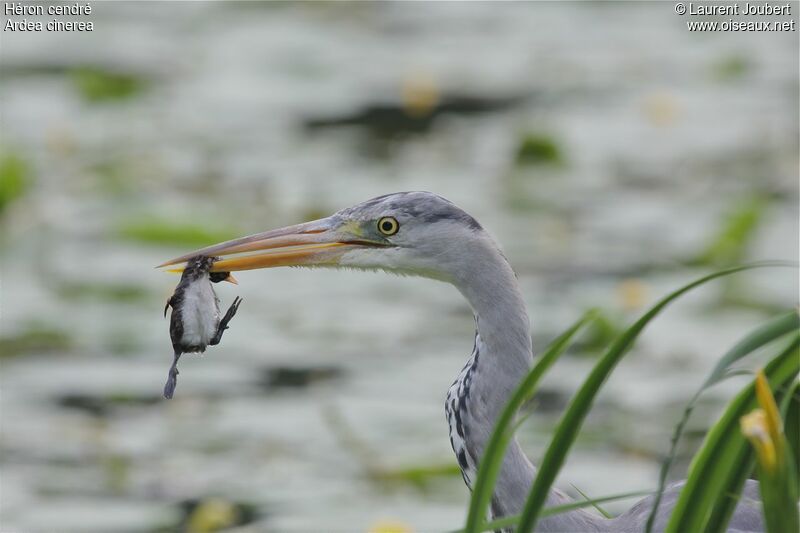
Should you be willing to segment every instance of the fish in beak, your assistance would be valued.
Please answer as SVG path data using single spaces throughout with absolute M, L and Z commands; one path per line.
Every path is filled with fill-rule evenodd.
M 157 268 L 179 265 L 196 256 L 218 257 L 209 272 L 227 272 L 286 266 L 331 266 L 339 264 L 339 260 L 344 253 L 357 248 L 386 246 L 385 243 L 363 238 L 356 223 L 342 220 L 335 216 L 247 236 L 200 249 L 162 263 Z M 169 270 L 179 272 L 184 268 L 178 267 Z
M 243 299 L 236 297 L 224 316 L 220 318 L 219 301 L 212 287 L 212 283 L 229 279 L 230 274 L 226 272 L 216 275 L 208 273 L 215 259 L 204 256 L 196 256 L 189 261 L 173 294 L 167 302 L 164 313 L 171 307 L 172 311 L 170 319 L 170 333 L 174 354 L 163 394 L 168 400 L 173 397 L 177 385 L 178 361 L 183 353 L 203 353 L 209 345 L 218 345 L 225 330 L 229 329 L 228 324 L 236 313 Z

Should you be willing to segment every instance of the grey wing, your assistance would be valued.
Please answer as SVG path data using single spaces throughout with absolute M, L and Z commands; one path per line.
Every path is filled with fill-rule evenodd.
M 182 348 L 181 341 L 183 337 L 183 322 L 180 309 L 174 306 L 172 312 L 170 319 L 170 336 L 173 347 L 176 353 L 182 353 Z

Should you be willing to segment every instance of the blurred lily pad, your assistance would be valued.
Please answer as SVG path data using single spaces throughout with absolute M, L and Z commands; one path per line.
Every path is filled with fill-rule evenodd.
M 4 211 L 7 206 L 20 197 L 29 189 L 32 179 L 32 173 L 29 164 L 19 156 L 14 154 L 5 154 L 0 157 L 0 214 Z
M 568 403 L 569 398 L 564 392 L 553 388 L 540 387 L 535 393 L 533 397 L 523 406 L 522 411 L 527 412 L 535 412 L 539 414 L 561 412 Z
M 120 392 L 104 395 L 96 395 L 80 393 L 70 393 L 57 398 L 56 402 L 60 406 L 65 408 L 78 410 L 97 417 L 105 417 L 110 415 L 113 410 L 124 407 L 140 407 L 153 405 L 162 401 L 161 396 L 156 394 L 150 395 L 139 395 Z
M 618 336 L 622 333 L 625 328 L 621 319 L 607 312 L 596 310 L 595 319 L 590 324 L 585 332 L 574 345 L 576 353 L 592 356 L 596 355 L 605 348 Z
M 69 333 L 62 329 L 49 325 L 33 321 L 16 332 L 0 337 L 0 357 L 7 357 L 23 355 L 29 353 L 56 352 L 69 350 L 73 345 L 73 340 Z
M 730 55 L 719 60 L 713 67 L 713 73 L 715 78 L 721 81 L 731 81 L 742 77 L 750 71 L 752 66 L 749 60 L 741 55 Z
M 381 520 L 369 526 L 368 533 L 413 533 L 413 529 L 407 524 L 401 521 L 389 520 Z
M 724 284 L 718 300 L 712 304 L 717 308 L 729 308 L 734 307 L 762 313 L 766 315 L 773 315 L 786 311 L 786 306 L 779 302 L 769 301 L 757 294 L 741 283 L 733 283 L 729 282 Z
M 305 388 L 318 383 L 332 380 L 341 377 L 343 373 L 342 368 L 330 366 L 310 367 L 292 367 L 280 366 L 266 369 L 261 380 L 261 385 L 265 388 L 269 390 L 277 388 Z
M 259 518 L 259 514 L 255 505 L 247 503 L 233 501 L 215 497 L 211 497 L 201 500 L 191 500 L 181 503 L 185 516 L 180 530 L 189 533 L 211 533 L 249 524 L 253 522 Z
M 103 347 L 107 350 L 116 355 L 125 356 L 137 353 L 144 345 L 139 335 L 135 331 L 127 329 L 118 329 L 114 328 L 109 330 L 104 337 Z
M 550 135 L 538 133 L 529 133 L 522 138 L 517 148 L 515 158 L 517 165 L 540 165 L 547 164 L 551 165 L 564 163 L 564 158 L 563 151 L 558 142 Z
M 146 87 L 147 83 L 145 79 L 140 76 L 131 73 L 119 72 L 99 67 L 92 67 L 88 66 L 75 69 L 70 73 L 73 84 L 81 97 L 88 102 L 102 102 L 119 101 L 133 97 L 141 93 Z
M 117 229 L 117 235 L 126 240 L 147 244 L 170 246 L 200 247 L 235 238 L 240 233 L 230 227 L 199 225 L 188 223 L 177 224 L 169 221 L 154 219 L 132 220 L 120 224 Z
M 373 479 L 382 483 L 391 484 L 410 484 L 419 489 L 425 489 L 432 481 L 442 478 L 461 477 L 461 472 L 458 465 L 454 462 L 443 462 L 445 463 L 406 467 L 393 469 L 383 468 L 372 470 L 369 474 Z
M 115 494 L 123 494 L 128 484 L 133 465 L 130 457 L 119 454 L 110 454 L 102 458 L 101 463 L 105 474 L 107 487 Z
M 132 191 L 136 186 L 135 176 L 136 172 L 135 167 L 127 160 L 117 158 L 113 158 L 91 164 L 87 169 L 91 174 L 97 178 L 95 182 L 98 188 L 104 192 L 111 194 L 123 194 Z
M 442 94 L 432 81 L 419 79 L 409 81 L 403 89 L 403 98 L 397 102 L 368 103 L 359 109 L 334 116 L 318 116 L 304 120 L 304 127 L 309 131 L 343 127 L 358 127 L 366 129 L 372 138 L 395 139 L 410 135 L 427 133 L 439 118 L 448 115 L 471 116 L 506 111 L 524 103 L 531 96 L 522 94 L 508 95 Z
M 143 301 L 149 299 L 150 295 L 146 289 L 139 285 L 123 283 L 73 282 L 65 282 L 58 285 L 57 291 L 60 297 L 69 300 L 77 301 L 82 300 L 95 300 L 122 303 L 130 303 Z
M 721 222 L 719 229 L 706 246 L 698 255 L 694 262 L 703 265 L 721 266 L 735 264 L 743 261 L 757 229 L 765 214 L 768 204 L 761 196 L 753 196 L 739 201 L 734 205 Z

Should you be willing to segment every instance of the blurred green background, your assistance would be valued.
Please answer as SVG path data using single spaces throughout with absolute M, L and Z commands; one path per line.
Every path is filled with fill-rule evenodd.
M 535 346 L 539 348 L 591 306 L 605 309 L 604 321 L 552 370 L 520 435 L 530 456 L 538 457 L 560 411 L 606 341 L 653 299 L 700 273 L 735 262 L 798 257 L 798 54 L 796 33 L 689 33 L 670 3 L 429 3 L 93 2 L 93 33 L 1 33 L 0 50 L 0 204 L 2 268 L 0 346 L 0 529 L 20 531 L 209 531 L 230 526 L 242 531 L 364 531 L 397 523 L 418 531 L 452 530 L 463 521 L 467 493 L 452 457 L 442 405 L 446 391 L 471 350 L 473 322 L 468 307 L 453 288 L 430 281 L 361 273 L 286 269 L 239 273 L 240 286 L 217 286 L 224 307 L 238 294 L 245 300 L 223 343 L 202 357 L 184 356 L 175 400 L 159 397 L 172 356 L 163 306 L 178 279 L 152 267 L 197 246 L 321 216 L 382 193 L 420 189 L 440 193 L 473 214 L 501 242 L 520 279 L 530 308 Z M 747 273 L 697 292 L 655 322 L 603 392 L 558 485 L 574 495 L 573 484 L 591 496 L 653 487 L 679 411 L 725 348 L 768 314 L 797 305 L 798 273 L 785 269 Z M 689 458 L 726 397 L 742 383 L 734 380 L 711 391 L 692 420 L 682 457 Z

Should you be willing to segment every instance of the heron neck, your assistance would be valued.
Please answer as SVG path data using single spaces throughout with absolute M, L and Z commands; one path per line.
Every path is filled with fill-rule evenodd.
M 493 423 L 500 413 L 514 389 L 529 370 L 532 362 L 532 346 L 528 314 L 516 276 L 506 259 L 495 249 L 493 253 L 487 252 L 485 257 L 476 257 L 455 284 L 469 303 L 475 315 L 477 333 L 476 382 L 471 388 L 478 394 L 471 395 L 474 402 L 480 402 L 481 412 L 485 414 L 487 423 Z
M 513 391 L 529 370 L 532 362 L 532 348 L 529 319 L 516 276 L 506 259 L 497 250 L 491 250 L 485 257 L 475 258 L 455 284 L 469 303 L 475 315 L 476 325 L 476 345 L 472 358 L 458 379 L 466 379 L 469 386 L 461 389 L 460 403 L 464 445 L 471 460 L 476 463 L 482 456 L 497 419 Z M 492 505 L 493 517 L 519 513 L 535 474 L 535 469 L 515 439 L 509 445 L 496 485 Z M 474 473 L 465 472 L 465 478 L 469 484 Z
M 459 399 L 463 410 L 461 418 L 464 428 L 464 444 L 470 457 L 477 462 L 482 456 L 498 417 L 514 390 L 530 369 L 532 362 L 532 345 L 529 319 L 516 275 L 503 255 L 497 252 L 474 260 L 455 284 L 471 305 L 476 319 L 476 344 L 472 359 L 462 372 L 462 376 L 468 376 L 468 385 Z M 520 513 L 536 473 L 535 467 L 527 457 L 515 438 L 508 446 L 492 500 L 492 513 L 494 517 L 506 516 Z M 561 521 L 551 523 L 551 519 L 540 520 L 536 530 L 542 531 L 563 528 L 566 521 L 577 530 L 595 530 L 592 517 L 586 513 L 579 511 L 561 515 Z M 559 491 L 551 490 L 546 505 L 566 504 L 570 499 Z M 464 473 L 468 483 L 470 474 Z

